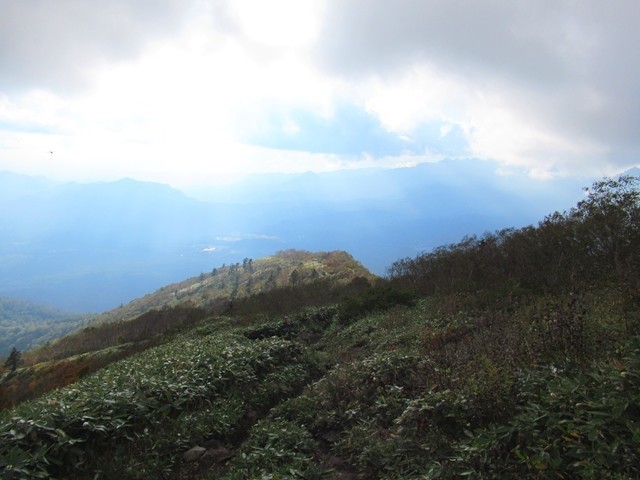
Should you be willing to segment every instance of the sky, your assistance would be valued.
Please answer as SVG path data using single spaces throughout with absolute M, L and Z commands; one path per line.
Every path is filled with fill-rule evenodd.
M 250 173 L 325 171 L 377 167 L 394 168 L 451 158 L 489 159 L 497 162 L 499 173 L 522 172 L 541 179 L 563 176 L 615 174 L 640 163 L 640 1 L 563 0 L 545 1 L 505 0 L 117 0 L 0 0 L 0 170 L 78 181 L 113 180 L 124 177 L 167 183 L 179 187 L 226 182 Z

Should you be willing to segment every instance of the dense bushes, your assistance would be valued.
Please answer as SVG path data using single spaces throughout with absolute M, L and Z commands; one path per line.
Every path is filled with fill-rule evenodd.
M 538 366 L 528 365 L 526 357 L 517 361 L 508 353 L 496 351 L 496 343 L 464 349 L 452 350 L 448 357 L 394 351 L 375 354 L 348 364 L 341 364 L 299 396 L 283 403 L 273 410 L 269 417 L 275 426 L 284 421 L 311 434 L 318 445 L 315 464 L 319 469 L 327 455 L 344 459 L 344 467 L 366 479 L 485 478 L 638 478 L 640 471 L 640 340 L 635 336 L 629 341 L 619 341 L 617 350 L 585 365 L 563 361 L 563 352 L 555 356 L 557 361 Z M 438 327 L 438 315 L 433 316 L 430 328 L 446 339 L 450 329 Z M 507 333 L 510 327 L 502 326 L 501 331 Z M 266 429 L 270 424 L 268 420 L 262 423 Z
M 638 478 L 640 473 L 640 352 L 637 336 L 631 342 L 621 361 L 617 365 L 597 364 L 583 372 L 562 372 L 553 366 L 524 374 L 519 379 L 519 394 L 521 404 L 511 419 L 504 423 L 476 430 L 454 448 L 454 454 L 449 457 L 448 468 L 443 468 L 440 473 L 443 478 L 456 478 L 464 473 L 471 477 L 494 478 L 533 478 L 548 477 L 597 479 L 604 478 Z
M 368 313 L 378 311 L 383 311 L 395 306 L 406 306 L 414 304 L 416 299 L 414 294 L 388 286 L 379 285 L 368 289 L 359 295 L 345 299 L 340 305 L 338 314 L 342 322 L 345 323 L 361 317 Z
M 228 480 L 294 478 L 311 480 L 324 478 L 323 469 L 318 467 L 314 461 L 314 454 L 318 448 L 317 443 L 303 426 L 283 420 L 263 422 L 252 429 L 252 434 L 250 439 L 236 458 L 232 469 L 223 479 Z
M 138 467 L 138 476 L 128 478 L 157 478 L 164 468 L 174 468 L 183 448 L 206 435 L 224 438 L 232 436 L 244 425 L 241 420 L 248 410 L 264 408 L 276 400 L 290 395 L 306 383 L 309 368 L 300 362 L 301 350 L 297 344 L 276 338 L 253 341 L 232 334 L 203 336 L 194 331 L 194 335 L 179 337 L 175 341 L 122 361 L 78 382 L 72 387 L 52 393 L 38 401 L 23 404 L 9 414 L 0 417 L 0 467 L 8 478 L 47 478 L 69 475 L 72 471 L 79 476 L 103 469 L 113 455 L 122 455 L 127 464 L 138 462 L 131 453 L 151 448 L 158 463 L 148 462 Z M 195 428 L 190 419 L 195 418 L 202 422 L 207 416 L 206 429 Z M 181 431 L 185 435 L 180 442 L 175 435 Z M 124 440 L 129 442 L 125 449 L 118 446 Z M 181 427 L 186 422 L 190 429 Z
M 627 295 L 633 295 L 640 285 L 639 269 L 640 265 L 640 203 L 639 177 L 623 176 L 616 180 L 608 179 L 594 183 L 593 187 L 586 189 L 587 197 L 568 212 L 550 215 L 536 227 L 526 227 L 518 230 L 507 229 L 480 237 L 467 237 L 456 244 L 441 247 L 412 259 L 399 260 L 390 267 L 389 274 L 396 283 L 413 289 L 421 294 L 468 292 L 497 288 L 516 291 L 520 288 L 532 293 L 569 292 L 613 282 L 622 287 Z

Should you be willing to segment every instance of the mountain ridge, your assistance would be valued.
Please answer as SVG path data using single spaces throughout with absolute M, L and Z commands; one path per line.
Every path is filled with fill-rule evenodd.
M 188 278 L 180 282 L 166 285 L 155 291 L 96 317 L 96 323 L 117 320 L 125 320 L 142 314 L 150 310 L 175 307 L 181 305 L 208 309 L 217 308 L 226 308 L 225 304 L 255 294 L 267 292 L 272 289 L 307 284 L 320 280 L 327 280 L 336 285 L 349 283 L 357 278 L 373 281 L 377 278 L 350 254 L 344 251 L 312 252 L 291 249 L 277 252 L 273 255 L 256 259 L 245 258 L 242 262 L 214 267 L 212 271 Z

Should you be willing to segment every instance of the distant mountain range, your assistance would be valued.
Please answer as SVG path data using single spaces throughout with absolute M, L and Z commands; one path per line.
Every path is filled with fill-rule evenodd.
M 257 175 L 230 186 L 195 189 L 186 194 L 166 185 L 126 179 L 113 182 L 87 183 L 58 183 L 39 177 L 0 172 L 0 295 L 27 299 L 74 311 L 97 312 L 108 310 L 161 287 L 227 263 L 241 262 L 245 258 L 260 258 L 288 248 L 316 251 L 346 250 L 373 272 L 381 275 L 393 261 L 447 243 L 458 241 L 463 235 L 537 223 L 549 212 L 571 208 L 582 195 L 581 188 L 590 184 L 593 178 L 536 180 L 523 175 L 496 175 L 497 163 L 477 160 L 454 160 L 408 168 L 355 170 L 320 174 Z

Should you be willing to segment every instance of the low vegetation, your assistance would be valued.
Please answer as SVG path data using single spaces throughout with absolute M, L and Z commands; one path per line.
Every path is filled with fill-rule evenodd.
M 265 295 L 238 301 L 222 314 L 205 312 L 145 351 L 114 363 L 65 387 L 4 412 L 0 418 L 0 464 L 5 478 L 335 479 L 528 478 L 634 479 L 640 477 L 640 278 L 640 195 L 637 178 L 625 177 L 596 183 L 574 210 L 550 216 L 535 227 L 497 232 L 444 247 L 392 265 L 388 279 L 376 282 L 354 278 L 342 290 L 326 288 L 335 297 L 299 293 L 320 303 L 309 307 L 285 302 L 274 289 L 274 304 Z M 268 314 L 257 310 L 260 305 L 269 305 Z M 323 284 L 308 284 L 297 293 Z

